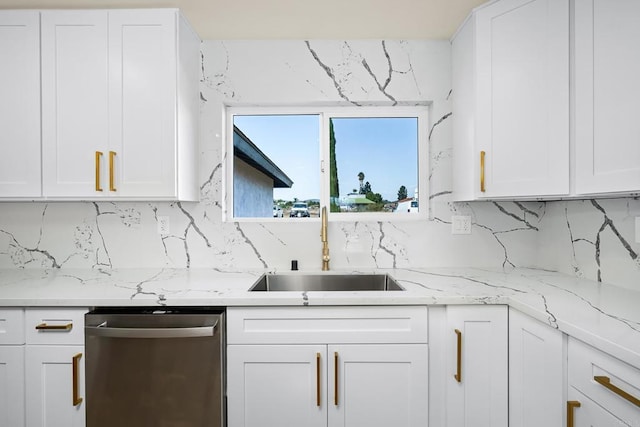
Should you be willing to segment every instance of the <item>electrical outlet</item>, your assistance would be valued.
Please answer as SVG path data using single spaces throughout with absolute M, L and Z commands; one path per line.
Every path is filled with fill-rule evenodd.
M 636 243 L 640 243 L 640 217 L 635 217 L 635 239 Z
M 170 221 L 168 216 L 158 216 L 157 219 L 157 230 L 158 234 L 163 235 L 168 235 L 170 232 Z
M 471 234 L 471 216 L 452 216 L 452 234 Z

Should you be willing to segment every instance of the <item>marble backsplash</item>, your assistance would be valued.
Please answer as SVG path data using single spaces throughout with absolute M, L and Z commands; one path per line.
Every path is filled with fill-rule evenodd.
M 561 272 L 604 283 L 612 283 L 629 288 L 640 290 L 640 244 L 635 239 L 635 218 L 640 216 L 640 198 L 602 199 L 546 202 L 546 214 L 540 225 L 537 262 L 540 267 Z
M 227 105 L 312 105 L 316 104 L 383 105 L 423 103 L 430 105 L 429 152 L 429 221 L 404 222 L 330 222 L 329 231 L 332 267 L 358 269 L 404 267 L 485 267 L 489 268 L 540 267 L 633 287 L 640 277 L 637 257 L 640 247 L 634 241 L 632 216 L 640 214 L 640 202 L 636 199 L 558 202 L 501 202 L 451 203 L 451 156 L 450 47 L 447 41 L 293 41 L 204 41 L 202 47 L 201 106 L 201 201 L 197 203 L 134 203 L 88 202 L 0 203 L 0 268 L 127 268 L 131 267 L 210 268 L 226 271 L 261 269 L 286 270 L 293 258 L 298 260 L 301 269 L 319 269 L 322 261 L 318 221 L 289 223 L 275 222 L 223 222 L 222 177 L 224 112 Z M 472 215 L 472 235 L 451 235 L 450 219 L 453 214 Z M 156 225 L 158 215 L 170 218 L 170 234 L 160 237 Z

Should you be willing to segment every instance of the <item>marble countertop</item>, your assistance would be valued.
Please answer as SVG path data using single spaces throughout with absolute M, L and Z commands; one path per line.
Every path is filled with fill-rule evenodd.
M 505 304 L 631 364 L 640 368 L 640 292 L 585 280 L 558 273 L 532 269 L 518 269 L 508 273 L 478 269 L 401 269 L 356 271 L 359 273 L 389 273 L 405 288 L 405 292 L 246 292 L 263 272 L 226 272 L 209 269 L 148 269 L 90 270 L 56 269 L 48 270 L 14 269 L 0 270 L 0 306 L 84 306 L 273 306 L 389 305 Z M 334 271 L 322 274 L 341 273 Z

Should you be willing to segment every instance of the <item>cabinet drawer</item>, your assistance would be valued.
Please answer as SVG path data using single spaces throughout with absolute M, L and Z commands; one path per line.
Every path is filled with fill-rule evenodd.
M 21 308 L 2 308 L 0 311 L 0 344 L 8 344 L 19 345 L 25 343 L 25 329 L 24 310 Z
M 578 401 L 581 406 L 572 408 L 574 419 L 574 426 L 580 427 L 584 426 L 603 427 L 629 427 L 629 424 L 624 423 L 624 422 L 605 410 L 590 399 L 571 387 L 568 392 L 568 401 Z
M 569 385 L 578 390 L 608 411 L 628 424 L 637 426 L 640 421 L 640 375 L 640 370 L 617 359 L 578 340 L 569 339 Z M 607 382 L 607 377 L 610 385 L 606 386 L 600 383 Z M 631 402 L 634 398 L 636 403 Z
M 89 310 L 86 308 L 49 308 L 38 309 L 35 308 L 31 309 L 26 309 L 25 317 L 26 333 L 26 344 L 73 344 L 80 345 L 84 343 L 84 314 Z
M 280 307 L 276 308 L 254 307 L 229 307 L 227 311 L 228 344 L 290 344 L 343 343 L 427 343 L 428 329 L 427 307 L 421 306 L 405 306 L 399 307 L 366 306 L 362 307 Z

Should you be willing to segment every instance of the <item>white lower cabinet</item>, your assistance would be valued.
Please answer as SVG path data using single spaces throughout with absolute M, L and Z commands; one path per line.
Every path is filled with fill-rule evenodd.
M 567 409 L 569 416 L 572 420 L 567 423 L 567 427 L 632 427 L 624 422 L 573 388 L 570 388 L 568 398 Z
M 428 422 L 428 360 L 426 307 L 365 307 L 293 308 L 268 308 L 228 309 L 227 390 L 229 427 L 287 426 L 376 427 L 425 427 Z M 394 329 L 398 331 L 396 341 L 392 338 Z
M 83 308 L 53 308 L 37 309 L 26 309 L 25 330 L 26 334 L 25 361 L 26 423 L 26 427 L 81 427 L 85 425 L 84 381 L 84 314 L 87 310 Z
M 26 406 L 27 410 L 26 423 L 27 427 L 80 427 L 85 425 L 85 411 L 82 397 L 84 393 L 84 380 L 83 345 L 69 346 L 28 345 L 26 351 L 26 371 L 25 382 L 27 394 Z
M 565 407 L 566 373 L 564 364 L 566 359 L 566 336 L 560 331 L 536 320 L 513 309 L 509 309 L 509 427 L 564 427 Z
M 229 345 L 227 352 L 227 370 L 228 384 L 227 388 L 229 420 L 229 426 L 297 426 L 320 427 L 326 426 L 326 380 L 326 345 Z
M 328 376 L 328 403 L 329 427 L 353 427 L 366 426 L 381 427 L 390 426 L 405 427 L 426 425 L 427 419 L 428 375 L 428 350 L 426 344 L 363 344 L 359 345 L 336 345 L 328 346 L 329 371 Z
M 10 346 L 0 345 L 0 426 L 24 426 L 24 346 L 20 345 L 12 345 Z
M 24 377 L 24 345 L 25 341 L 24 322 L 24 310 L 20 308 L 0 308 L 0 426 L 20 427 L 24 426 L 25 406 Z
M 432 408 L 428 425 L 435 426 L 460 427 L 508 427 L 508 319 L 506 306 L 467 306 L 429 307 L 430 379 L 430 408 Z
M 632 366 L 576 339 L 569 337 L 568 354 L 568 368 L 569 402 L 573 402 L 573 407 L 567 411 L 573 414 L 574 422 L 572 427 L 584 427 L 588 426 L 601 427 L 636 426 L 640 425 L 640 369 Z

